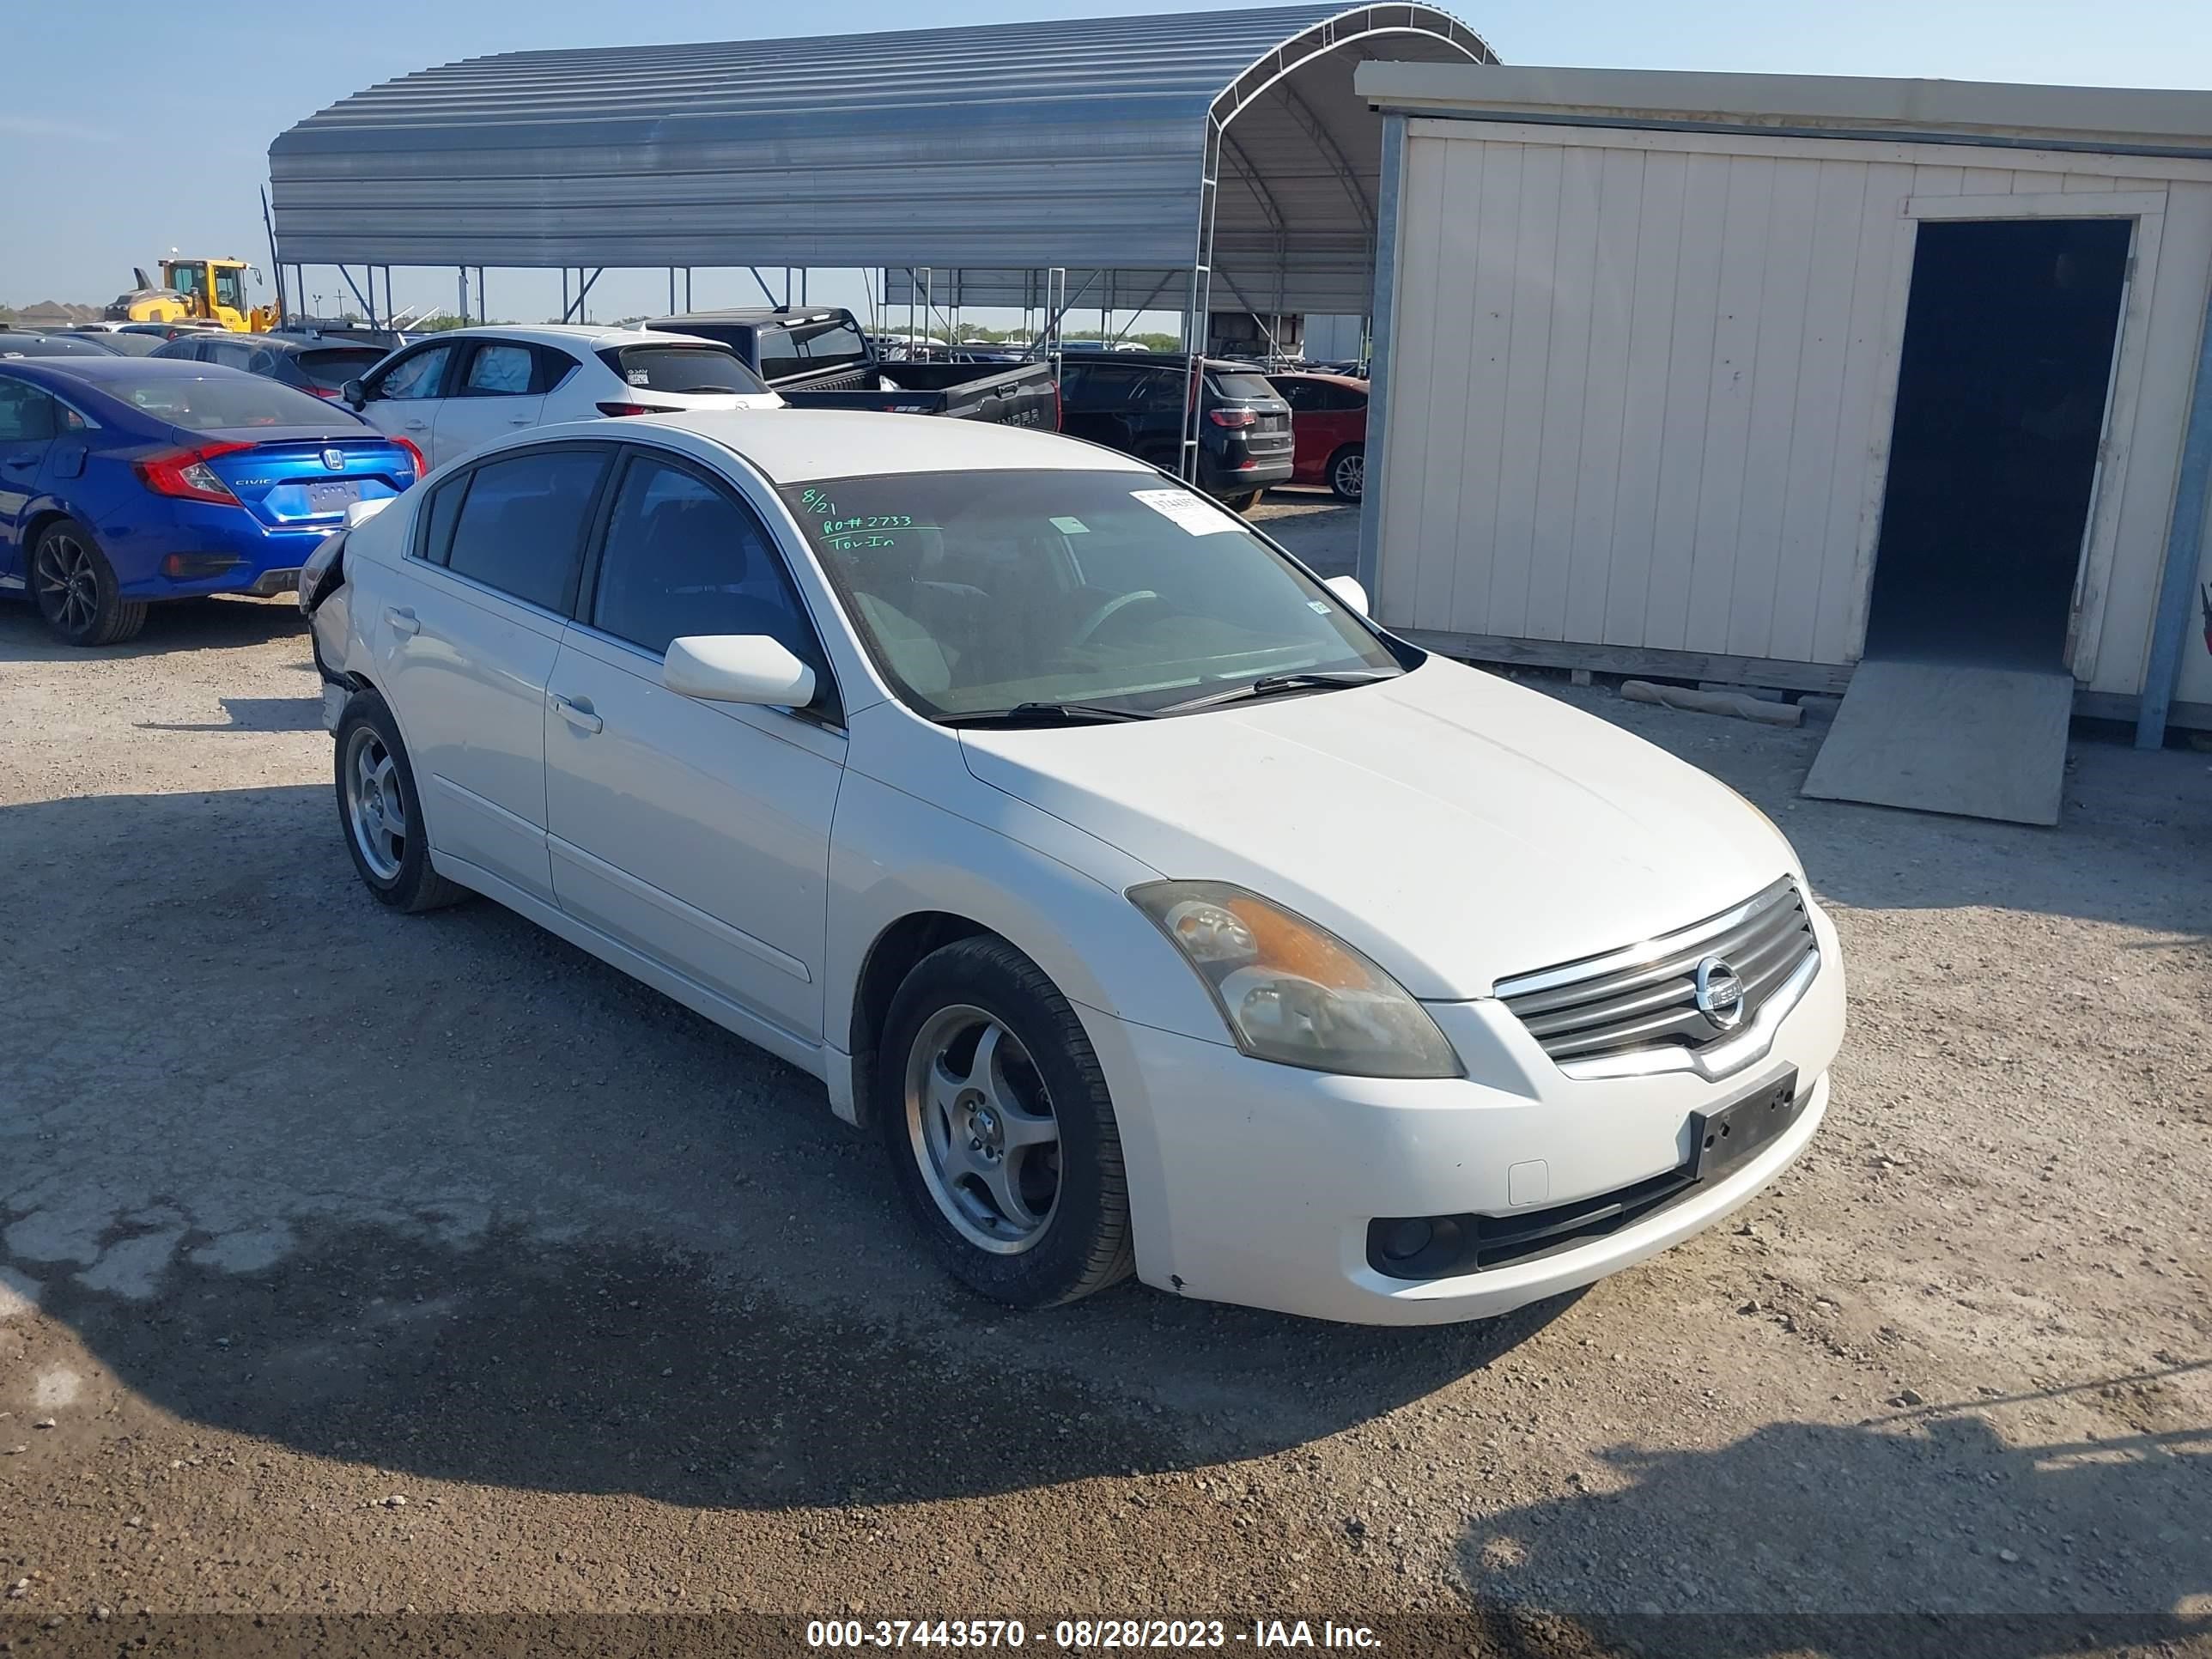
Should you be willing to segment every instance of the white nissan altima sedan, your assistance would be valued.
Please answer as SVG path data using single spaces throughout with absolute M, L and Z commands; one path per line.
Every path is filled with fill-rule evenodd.
M 1800 1154 L 1823 1116 L 1845 1004 L 1837 937 L 1776 828 L 1725 786 L 1605 722 L 1379 632 L 1353 582 L 1323 583 L 1236 517 L 1131 459 L 1063 438 L 975 423 L 866 414 L 738 410 L 541 428 L 452 465 L 325 545 L 302 578 L 336 748 L 337 817 L 359 875 L 380 901 L 410 912 L 487 895 L 823 1080 L 833 1112 L 880 1135 L 921 1229 L 948 1268 L 979 1292 L 1023 1307 L 1064 1303 L 1134 1274 L 1178 1293 L 1363 1323 L 1422 1323 L 1492 1315 L 1592 1281 L 1688 1237 L 1745 1202 Z

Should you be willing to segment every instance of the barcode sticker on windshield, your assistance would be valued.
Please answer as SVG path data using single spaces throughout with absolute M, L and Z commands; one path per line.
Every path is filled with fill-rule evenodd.
M 1073 535 L 1088 533 L 1088 526 L 1079 519 L 1070 516 L 1054 516 L 1048 521 L 1057 529 L 1065 534 Z
M 630 386 L 641 387 L 649 387 L 651 384 L 650 370 L 643 369 L 630 369 L 627 374 L 625 378 Z
M 1132 491 L 1133 497 L 1170 520 L 1191 535 L 1199 536 L 1235 531 L 1241 527 L 1239 522 L 1220 509 L 1188 491 L 1173 489 L 1152 489 Z

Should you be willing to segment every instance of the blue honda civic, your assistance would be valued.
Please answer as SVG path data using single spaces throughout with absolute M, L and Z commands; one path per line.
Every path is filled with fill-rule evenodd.
M 355 502 L 400 494 L 422 473 L 422 456 L 408 441 L 380 434 L 343 407 L 265 378 L 210 364 L 118 356 L 0 358 L 0 597 L 30 598 L 52 630 L 74 645 L 102 646 L 130 640 L 143 625 L 149 603 L 218 593 L 275 594 L 295 587 L 300 567 Z

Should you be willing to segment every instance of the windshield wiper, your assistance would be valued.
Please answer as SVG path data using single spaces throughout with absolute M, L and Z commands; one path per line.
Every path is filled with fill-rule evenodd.
M 1343 688 L 1374 683 L 1398 676 L 1367 671 L 1302 671 L 1262 676 L 1249 684 L 1170 705 L 1158 712 L 1164 715 L 1175 714 L 1236 702 L 1255 700 L 1297 690 Z
M 1101 704 L 1045 702 L 1026 702 L 1006 709 L 953 715 L 943 718 L 939 723 L 953 727 L 1048 724 L 1079 724 L 1118 722 L 1154 718 L 1146 711 Z

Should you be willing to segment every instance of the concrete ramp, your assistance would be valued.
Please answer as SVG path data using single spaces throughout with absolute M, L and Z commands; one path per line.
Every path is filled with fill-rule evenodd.
M 1928 662 L 1874 659 L 1861 661 L 1801 793 L 1808 797 L 1865 802 L 1948 814 L 2044 825 L 2055 824 L 2059 817 L 2074 681 L 2065 672 L 1993 668 Z

